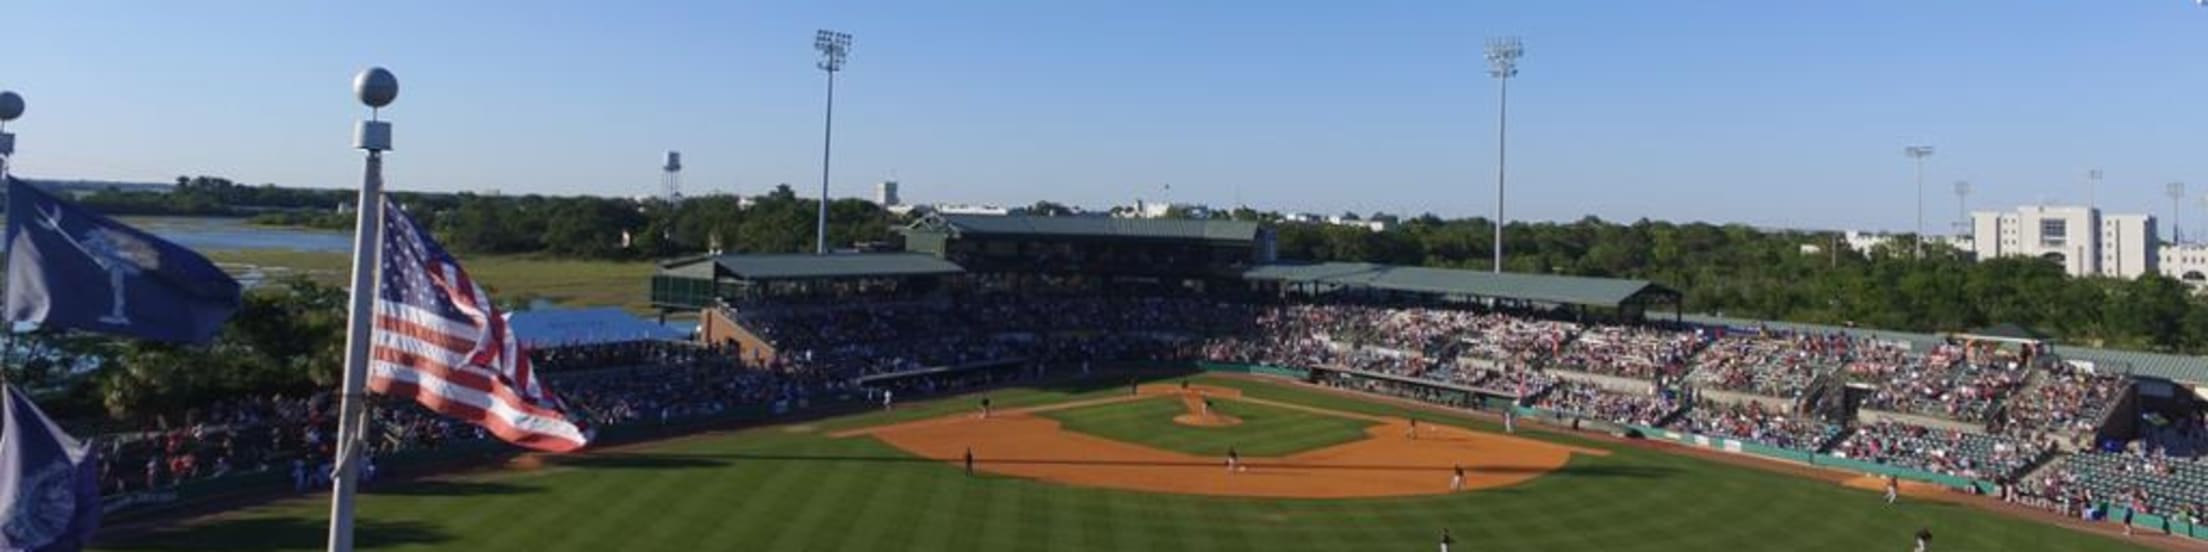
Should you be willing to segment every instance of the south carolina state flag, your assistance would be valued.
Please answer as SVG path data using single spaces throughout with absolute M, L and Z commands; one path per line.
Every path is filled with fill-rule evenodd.
M 242 291 L 238 283 L 202 256 L 182 247 L 61 200 L 11 177 L 8 182 L 7 228 L 8 260 L 4 316 L 10 326 L 29 324 L 55 329 L 70 329 L 180 343 L 206 343 L 239 306 Z
M 92 449 L 64 433 L 13 385 L 6 385 L 0 408 L 0 461 L 0 549 L 57 552 L 78 550 L 89 542 L 99 523 L 102 512 L 97 481 L 98 462 Z

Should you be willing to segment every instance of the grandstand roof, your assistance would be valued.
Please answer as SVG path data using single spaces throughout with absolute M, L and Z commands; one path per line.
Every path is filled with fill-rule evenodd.
M 731 254 L 696 258 L 662 265 L 660 274 L 711 280 L 721 274 L 745 280 L 773 280 L 944 275 L 962 273 L 963 269 L 955 264 L 931 255 L 915 253 L 855 253 L 822 255 L 800 254 Z
M 1296 264 L 1282 263 L 1259 266 L 1244 273 L 1245 279 L 1336 285 L 1402 291 L 1513 299 L 1561 304 L 1614 307 L 1660 296 L 1676 298 L 1679 292 L 1647 281 L 1536 274 L 1508 273 L 1361 263 L 1330 263 Z
M 2208 383 L 2208 357 L 2103 349 L 2063 345 L 2053 345 L 2051 351 L 2064 359 L 2092 362 L 2098 372 L 2157 377 L 2187 382 Z M 1938 335 L 1814 324 L 1732 318 L 1706 315 L 1685 315 L 1682 321 L 1709 326 L 1725 326 L 1744 329 L 1761 327 L 1811 333 L 1843 332 L 1872 338 L 1909 342 L 1928 347 L 1945 341 Z
M 1173 219 L 1139 219 L 1090 216 L 1038 216 L 937 214 L 915 223 L 912 228 L 922 230 L 943 230 L 962 235 L 1031 235 L 1234 241 L 1254 241 L 1260 225 L 1249 221 Z
M 2102 349 L 2057 345 L 2051 348 L 2055 354 L 2065 359 L 2092 362 L 2096 370 L 2106 374 L 2111 372 L 2139 376 L 2149 376 L 2198 383 L 2208 383 L 2208 358 L 2194 356 Z
M 1810 334 L 1844 333 L 1870 338 L 1911 343 L 1915 346 L 1931 347 L 1946 342 L 1943 337 L 1931 334 L 1818 324 L 1736 318 L 1708 315 L 1689 314 L 1680 318 L 1684 322 L 1707 326 L 1720 326 L 1746 330 L 1764 328 Z

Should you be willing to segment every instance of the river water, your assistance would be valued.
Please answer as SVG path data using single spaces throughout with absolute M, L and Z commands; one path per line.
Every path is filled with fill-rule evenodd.
M 310 252 L 350 252 L 352 236 L 347 232 L 253 225 L 241 218 L 187 217 L 120 217 L 122 222 L 198 251 L 271 249 Z

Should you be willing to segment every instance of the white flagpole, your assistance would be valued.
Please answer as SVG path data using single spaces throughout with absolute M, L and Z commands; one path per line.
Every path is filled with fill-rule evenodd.
M 21 96 L 12 91 L 0 91 L 0 182 L 4 182 L 8 174 L 8 166 L 14 152 L 14 135 L 5 131 L 6 123 L 20 117 L 24 111 L 25 105 Z
M 14 153 L 15 135 L 5 131 L 6 123 L 20 117 L 25 109 L 25 104 L 21 96 L 12 91 L 0 91 L 0 186 L 4 186 L 9 174 L 9 164 Z M 6 363 L 13 359 L 12 352 L 18 343 L 12 323 L 0 321 L 0 381 L 4 381 Z M 0 292 L 5 290 L 4 278 L 0 278 Z M 5 252 L 7 246 L 0 243 L 0 252 Z M 0 212 L 4 212 L 5 203 L 0 203 Z
M 357 97 L 372 109 L 371 119 L 356 126 L 355 146 L 367 151 L 363 183 L 356 206 L 356 228 L 352 269 L 349 321 L 338 430 L 337 449 L 328 551 L 349 552 L 353 549 L 354 496 L 357 489 L 359 446 L 364 443 L 366 400 L 365 389 L 374 304 L 380 279 L 380 237 L 383 223 L 381 153 L 391 148 L 391 125 L 376 118 L 377 111 L 394 100 L 398 90 L 394 75 L 376 66 L 360 73 L 353 82 Z

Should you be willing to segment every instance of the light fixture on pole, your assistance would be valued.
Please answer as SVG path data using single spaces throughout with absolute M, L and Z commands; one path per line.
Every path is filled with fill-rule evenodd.
M 1524 50 L 1521 39 L 1513 36 L 1490 39 L 1486 45 L 1485 56 L 1490 65 L 1490 75 L 1497 79 L 1499 87 L 1498 126 L 1497 194 L 1492 272 L 1502 273 L 1504 254 L 1505 198 L 1506 185 L 1508 81 L 1517 74 L 1517 62 L 1523 56 Z
M 22 97 L 13 91 L 0 91 L 0 181 L 4 181 L 8 174 L 8 170 L 14 151 L 14 134 L 6 132 L 6 123 L 20 117 L 26 108 Z
M 2165 192 L 2172 202 L 2171 239 L 2172 243 L 2182 243 L 2182 234 L 2180 225 L 2181 209 L 2181 200 L 2185 193 L 2185 186 L 2183 182 L 2173 182 L 2167 183 Z
M 358 460 L 366 423 L 366 403 L 365 390 L 374 301 L 377 294 L 377 274 L 380 263 L 380 236 L 383 223 L 381 153 L 391 149 L 391 125 L 379 119 L 381 109 L 394 101 L 399 89 L 394 75 L 380 67 L 372 67 L 358 74 L 353 82 L 357 99 L 371 108 L 371 117 L 356 126 L 355 147 L 366 151 L 363 182 L 356 204 L 356 228 L 351 271 L 350 305 L 338 425 L 337 449 L 328 551 L 349 552 L 353 547 L 354 496 L 358 487 Z
M 2086 184 L 2087 190 L 2087 196 L 2086 207 L 2090 209 L 2095 208 L 2095 193 L 2098 186 L 2103 177 L 2103 171 L 2099 169 L 2089 169 L 2086 174 L 2087 180 Z
M 1922 243 L 1924 238 L 1923 219 L 1923 171 L 1924 159 L 1934 154 L 1934 147 L 1926 145 L 1906 146 L 1904 153 L 1915 161 L 1916 202 L 1916 222 L 1915 255 L 1921 259 L 1923 250 Z
M 1963 235 L 1969 235 L 1971 231 L 1971 223 L 1967 207 L 1967 197 L 1972 191 L 1972 185 L 1969 181 L 1959 180 L 1953 183 L 1953 191 L 1958 200 L 1958 231 Z
M 851 34 L 826 30 L 819 30 L 816 34 L 815 49 L 821 54 L 816 66 L 827 74 L 826 109 L 824 119 L 824 137 L 821 191 L 816 228 L 816 253 L 825 254 L 829 252 L 827 240 L 827 229 L 829 193 L 830 154 L 832 143 L 832 130 L 835 76 L 842 68 L 851 44 Z

